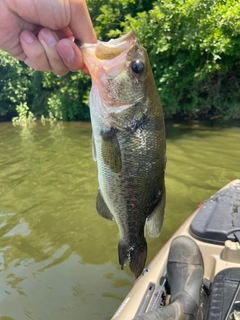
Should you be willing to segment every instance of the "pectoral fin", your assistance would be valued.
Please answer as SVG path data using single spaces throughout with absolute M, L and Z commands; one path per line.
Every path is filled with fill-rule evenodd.
M 98 213 L 104 218 L 108 220 L 114 220 L 114 218 L 106 204 L 101 194 L 100 190 L 98 190 L 98 192 L 96 200 L 96 208 Z
M 104 162 L 106 166 L 110 168 L 113 172 L 118 173 L 121 171 L 122 165 L 121 152 L 116 134 L 115 130 L 112 127 L 109 131 L 105 132 L 101 132 L 102 140 L 102 157 Z
M 165 188 L 160 194 L 155 207 L 150 215 L 148 216 L 147 221 L 147 230 L 150 237 L 155 238 L 159 236 L 162 227 L 164 216 L 165 201 L 166 195 Z

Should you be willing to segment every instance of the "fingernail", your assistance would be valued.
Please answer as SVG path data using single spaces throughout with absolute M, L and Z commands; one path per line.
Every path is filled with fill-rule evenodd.
M 35 41 L 35 37 L 31 32 L 27 31 L 23 31 L 21 35 L 21 37 L 27 44 L 31 44 Z
M 50 30 L 46 29 L 45 28 L 43 32 L 42 30 L 41 36 L 46 44 L 51 47 L 55 46 L 57 43 L 57 42 L 54 36 Z
M 72 60 L 75 56 L 75 54 L 73 48 L 69 45 L 59 45 L 58 49 L 61 56 L 64 60 L 68 61 Z

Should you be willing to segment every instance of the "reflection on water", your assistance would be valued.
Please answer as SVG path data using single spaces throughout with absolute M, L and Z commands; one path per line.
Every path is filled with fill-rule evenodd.
M 113 314 L 133 284 L 134 278 L 128 270 L 121 271 L 118 265 L 117 251 L 118 231 L 116 224 L 103 219 L 96 214 L 95 205 L 96 192 L 98 187 L 96 165 L 92 160 L 91 151 L 91 129 L 88 123 L 70 123 L 53 126 L 37 124 L 31 128 L 20 129 L 3 122 L 0 126 L 0 275 L 1 284 L 0 297 L 1 302 L 0 319 L 42 319 L 46 320 L 77 319 L 109 319 Z M 182 222 L 197 207 L 199 202 L 209 197 L 229 181 L 240 177 L 239 166 L 240 150 L 239 146 L 240 130 L 239 124 L 211 126 L 196 123 L 189 125 L 168 124 L 167 129 L 167 152 L 168 158 L 166 182 L 167 190 L 167 201 L 166 216 L 162 233 L 158 239 L 148 239 L 149 246 L 148 263 L 164 243 Z

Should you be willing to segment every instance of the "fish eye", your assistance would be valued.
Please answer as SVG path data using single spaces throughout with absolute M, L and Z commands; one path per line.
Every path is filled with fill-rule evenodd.
M 142 74 L 144 70 L 144 65 L 143 61 L 142 61 L 138 59 L 134 61 L 131 64 L 131 68 L 134 73 L 138 75 Z

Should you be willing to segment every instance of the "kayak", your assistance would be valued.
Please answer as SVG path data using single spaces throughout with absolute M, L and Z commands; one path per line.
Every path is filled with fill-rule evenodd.
M 240 179 L 236 179 L 228 184 L 207 200 L 202 203 L 199 207 L 181 226 L 161 249 L 136 281 L 133 287 L 111 319 L 114 320 L 203 320 L 240 320 Z

